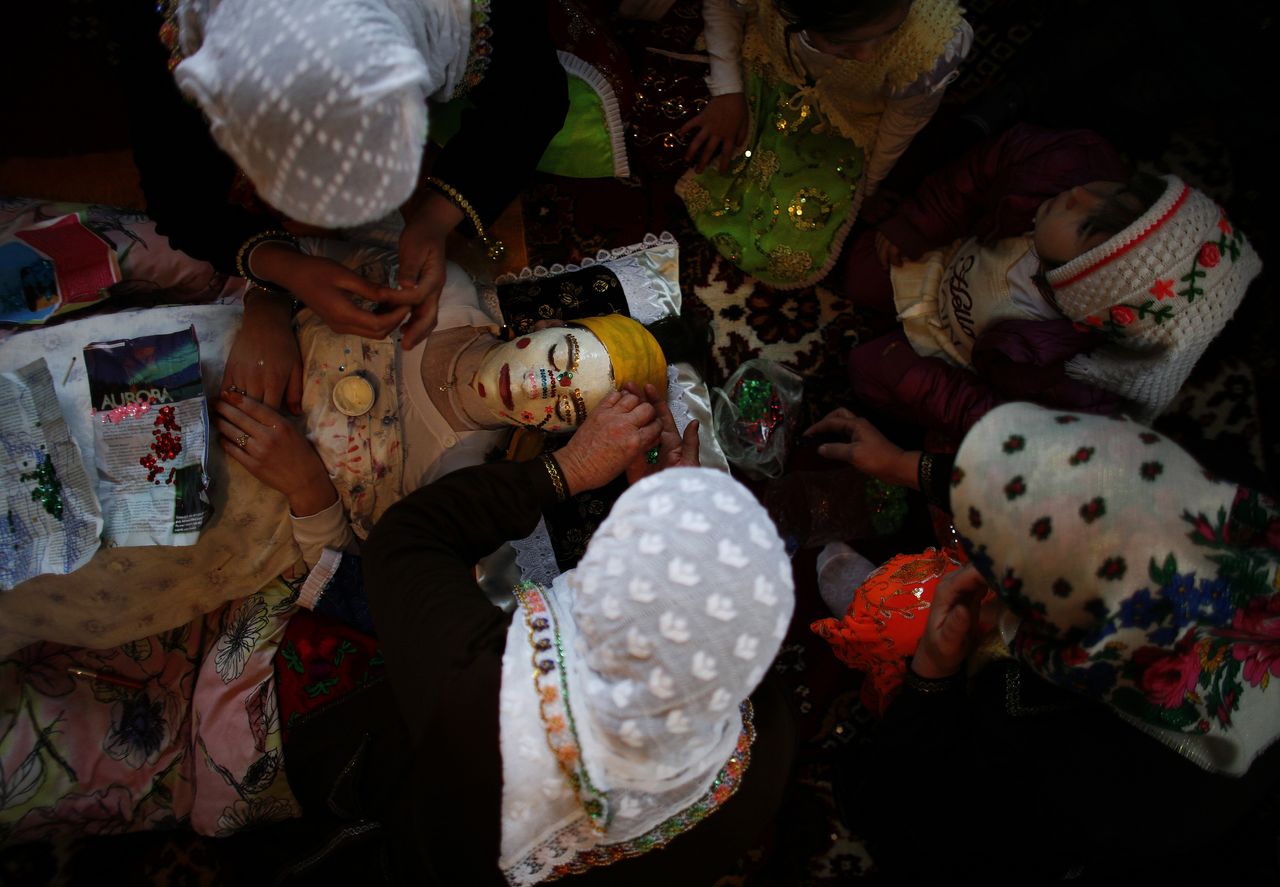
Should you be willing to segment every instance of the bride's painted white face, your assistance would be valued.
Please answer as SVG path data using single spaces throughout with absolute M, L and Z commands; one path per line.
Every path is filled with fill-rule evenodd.
M 551 432 L 575 431 L 599 402 L 614 389 L 613 372 L 608 352 L 598 338 L 585 328 L 555 327 L 533 332 L 497 346 L 486 355 L 472 384 L 475 391 L 484 401 L 496 418 L 506 424 L 532 427 Z

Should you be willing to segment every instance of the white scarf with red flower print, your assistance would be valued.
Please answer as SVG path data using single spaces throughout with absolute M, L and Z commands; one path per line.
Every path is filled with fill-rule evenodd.
M 993 410 L 969 432 L 957 455 L 952 495 L 955 524 L 973 560 L 1023 622 L 1012 645 L 1016 654 L 1051 682 L 1098 699 L 1206 769 L 1240 776 L 1280 733 L 1280 675 L 1280 588 L 1277 584 L 1279 514 L 1274 503 L 1246 489 L 1210 477 L 1182 448 L 1133 421 L 1057 412 L 1018 402 Z

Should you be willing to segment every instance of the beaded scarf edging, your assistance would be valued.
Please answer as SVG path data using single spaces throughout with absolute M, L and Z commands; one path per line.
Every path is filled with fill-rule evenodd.
M 602 833 L 608 821 L 608 795 L 596 788 L 582 760 L 581 747 L 571 709 L 568 704 L 569 693 L 564 664 L 562 641 L 556 625 L 547 615 L 549 607 L 538 584 L 526 581 L 515 586 L 514 594 L 523 611 L 532 652 L 533 682 L 539 698 L 539 712 L 543 722 L 548 746 L 596 831 Z
M 489 40 L 494 35 L 489 24 L 491 15 L 490 6 L 491 0 L 473 0 L 471 18 L 472 33 L 467 65 L 464 73 L 450 98 L 456 99 L 466 94 L 481 83 L 490 66 L 492 49 Z
M 753 708 L 749 700 L 744 700 L 740 707 L 743 727 L 733 752 L 708 789 L 698 800 L 644 834 L 624 842 L 595 847 L 578 853 L 572 861 L 554 866 L 550 880 L 607 865 L 661 848 L 719 810 L 739 789 L 742 777 L 750 763 L 750 753 L 755 737 Z
M 181 49 L 177 22 L 178 0 L 158 0 L 155 7 L 162 19 L 162 23 L 158 33 L 161 42 L 168 52 L 168 69 L 170 73 L 184 60 L 185 56 Z
M 735 794 L 750 763 L 751 749 L 755 739 L 754 710 L 749 698 L 741 703 L 740 710 L 743 725 L 734 750 L 705 793 L 690 805 L 643 834 L 629 840 L 579 851 L 571 861 L 553 866 L 547 881 L 582 872 L 659 849 L 717 811 Z M 552 671 L 560 669 L 559 688 L 550 686 L 552 699 L 563 693 L 560 704 L 567 711 L 562 652 L 558 634 L 546 613 L 548 608 L 540 586 L 531 582 L 521 582 L 513 591 L 523 611 L 528 628 L 534 667 L 533 680 L 540 699 L 540 708 L 547 734 L 548 744 L 581 801 L 580 785 L 570 773 L 571 767 L 582 770 L 580 750 L 571 713 L 564 723 L 572 737 L 571 765 L 561 758 L 553 733 L 553 727 L 562 727 L 555 733 L 563 734 L 562 724 L 548 719 L 545 706 L 549 703 L 541 680 Z M 603 833 L 603 829 L 584 803 L 583 807 L 596 831 Z M 547 840 L 554 841 L 575 827 L 571 825 Z M 556 659 L 549 656 L 552 649 L 556 649 Z M 591 791 L 598 791 L 588 782 Z

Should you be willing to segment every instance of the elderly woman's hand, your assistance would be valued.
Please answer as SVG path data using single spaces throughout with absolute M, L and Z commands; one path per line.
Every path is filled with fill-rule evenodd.
M 239 462 L 258 480 L 284 494 L 294 515 L 300 517 L 316 514 L 337 501 L 337 493 L 319 456 L 309 442 L 284 416 L 256 400 L 228 390 L 214 405 L 217 416 L 214 423 L 221 436 L 220 442 L 227 455 Z
M 979 608 L 988 588 L 986 581 L 973 565 L 969 564 L 948 574 L 938 583 L 930 609 L 925 632 L 912 658 L 910 667 L 919 676 L 926 679 L 943 679 L 958 673 L 976 643 L 979 626 Z
M 653 384 L 645 384 L 644 399 L 654 406 L 660 426 L 658 443 L 633 461 L 626 469 L 627 483 L 633 483 L 648 475 L 670 467 L 700 467 L 699 452 L 700 442 L 698 436 L 699 423 L 695 419 L 687 425 L 683 435 L 679 432 L 669 406 Z M 634 386 L 629 383 L 623 388 L 633 395 L 639 395 Z
M 822 433 L 848 434 L 849 443 L 824 443 L 818 447 L 818 454 L 824 457 L 846 462 L 866 474 L 883 481 L 913 488 L 918 487 L 918 471 L 920 456 L 919 451 L 905 451 L 887 439 L 872 423 L 844 408 L 838 408 L 804 431 L 805 436 Z
M 659 441 L 662 425 L 654 406 L 633 393 L 615 391 L 606 396 L 595 408 L 567 444 L 555 453 L 570 494 L 575 494 L 604 486 L 620 474 Z

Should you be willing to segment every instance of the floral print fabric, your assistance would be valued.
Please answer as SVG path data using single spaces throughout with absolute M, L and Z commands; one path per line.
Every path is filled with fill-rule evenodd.
M 1268 686 L 1280 673 L 1280 518 L 1273 500 L 1208 476 L 1188 454 L 1156 432 L 1130 421 L 1056 412 L 1025 404 L 1008 404 L 987 415 L 968 435 L 957 456 L 952 495 L 956 530 L 963 536 L 971 558 L 1023 622 L 1013 643 L 1015 653 L 1050 681 L 1104 701 L 1206 768 L 1239 775 L 1280 733 L 1280 692 Z
M 283 739 L 287 742 L 291 729 L 334 701 L 385 677 L 385 662 L 376 639 L 334 619 L 300 608 L 290 620 L 283 637 L 276 660 L 277 693 Z
M 272 662 L 296 594 L 278 579 L 251 596 L 231 602 L 183 626 L 113 648 L 94 650 L 44 643 L 26 647 L 0 663 L 0 844 L 44 839 L 55 833 L 102 834 L 187 825 L 205 835 L 227 835 L 253 824 L 298 816 L 300 812 L 284 778 L 279 717 Z

